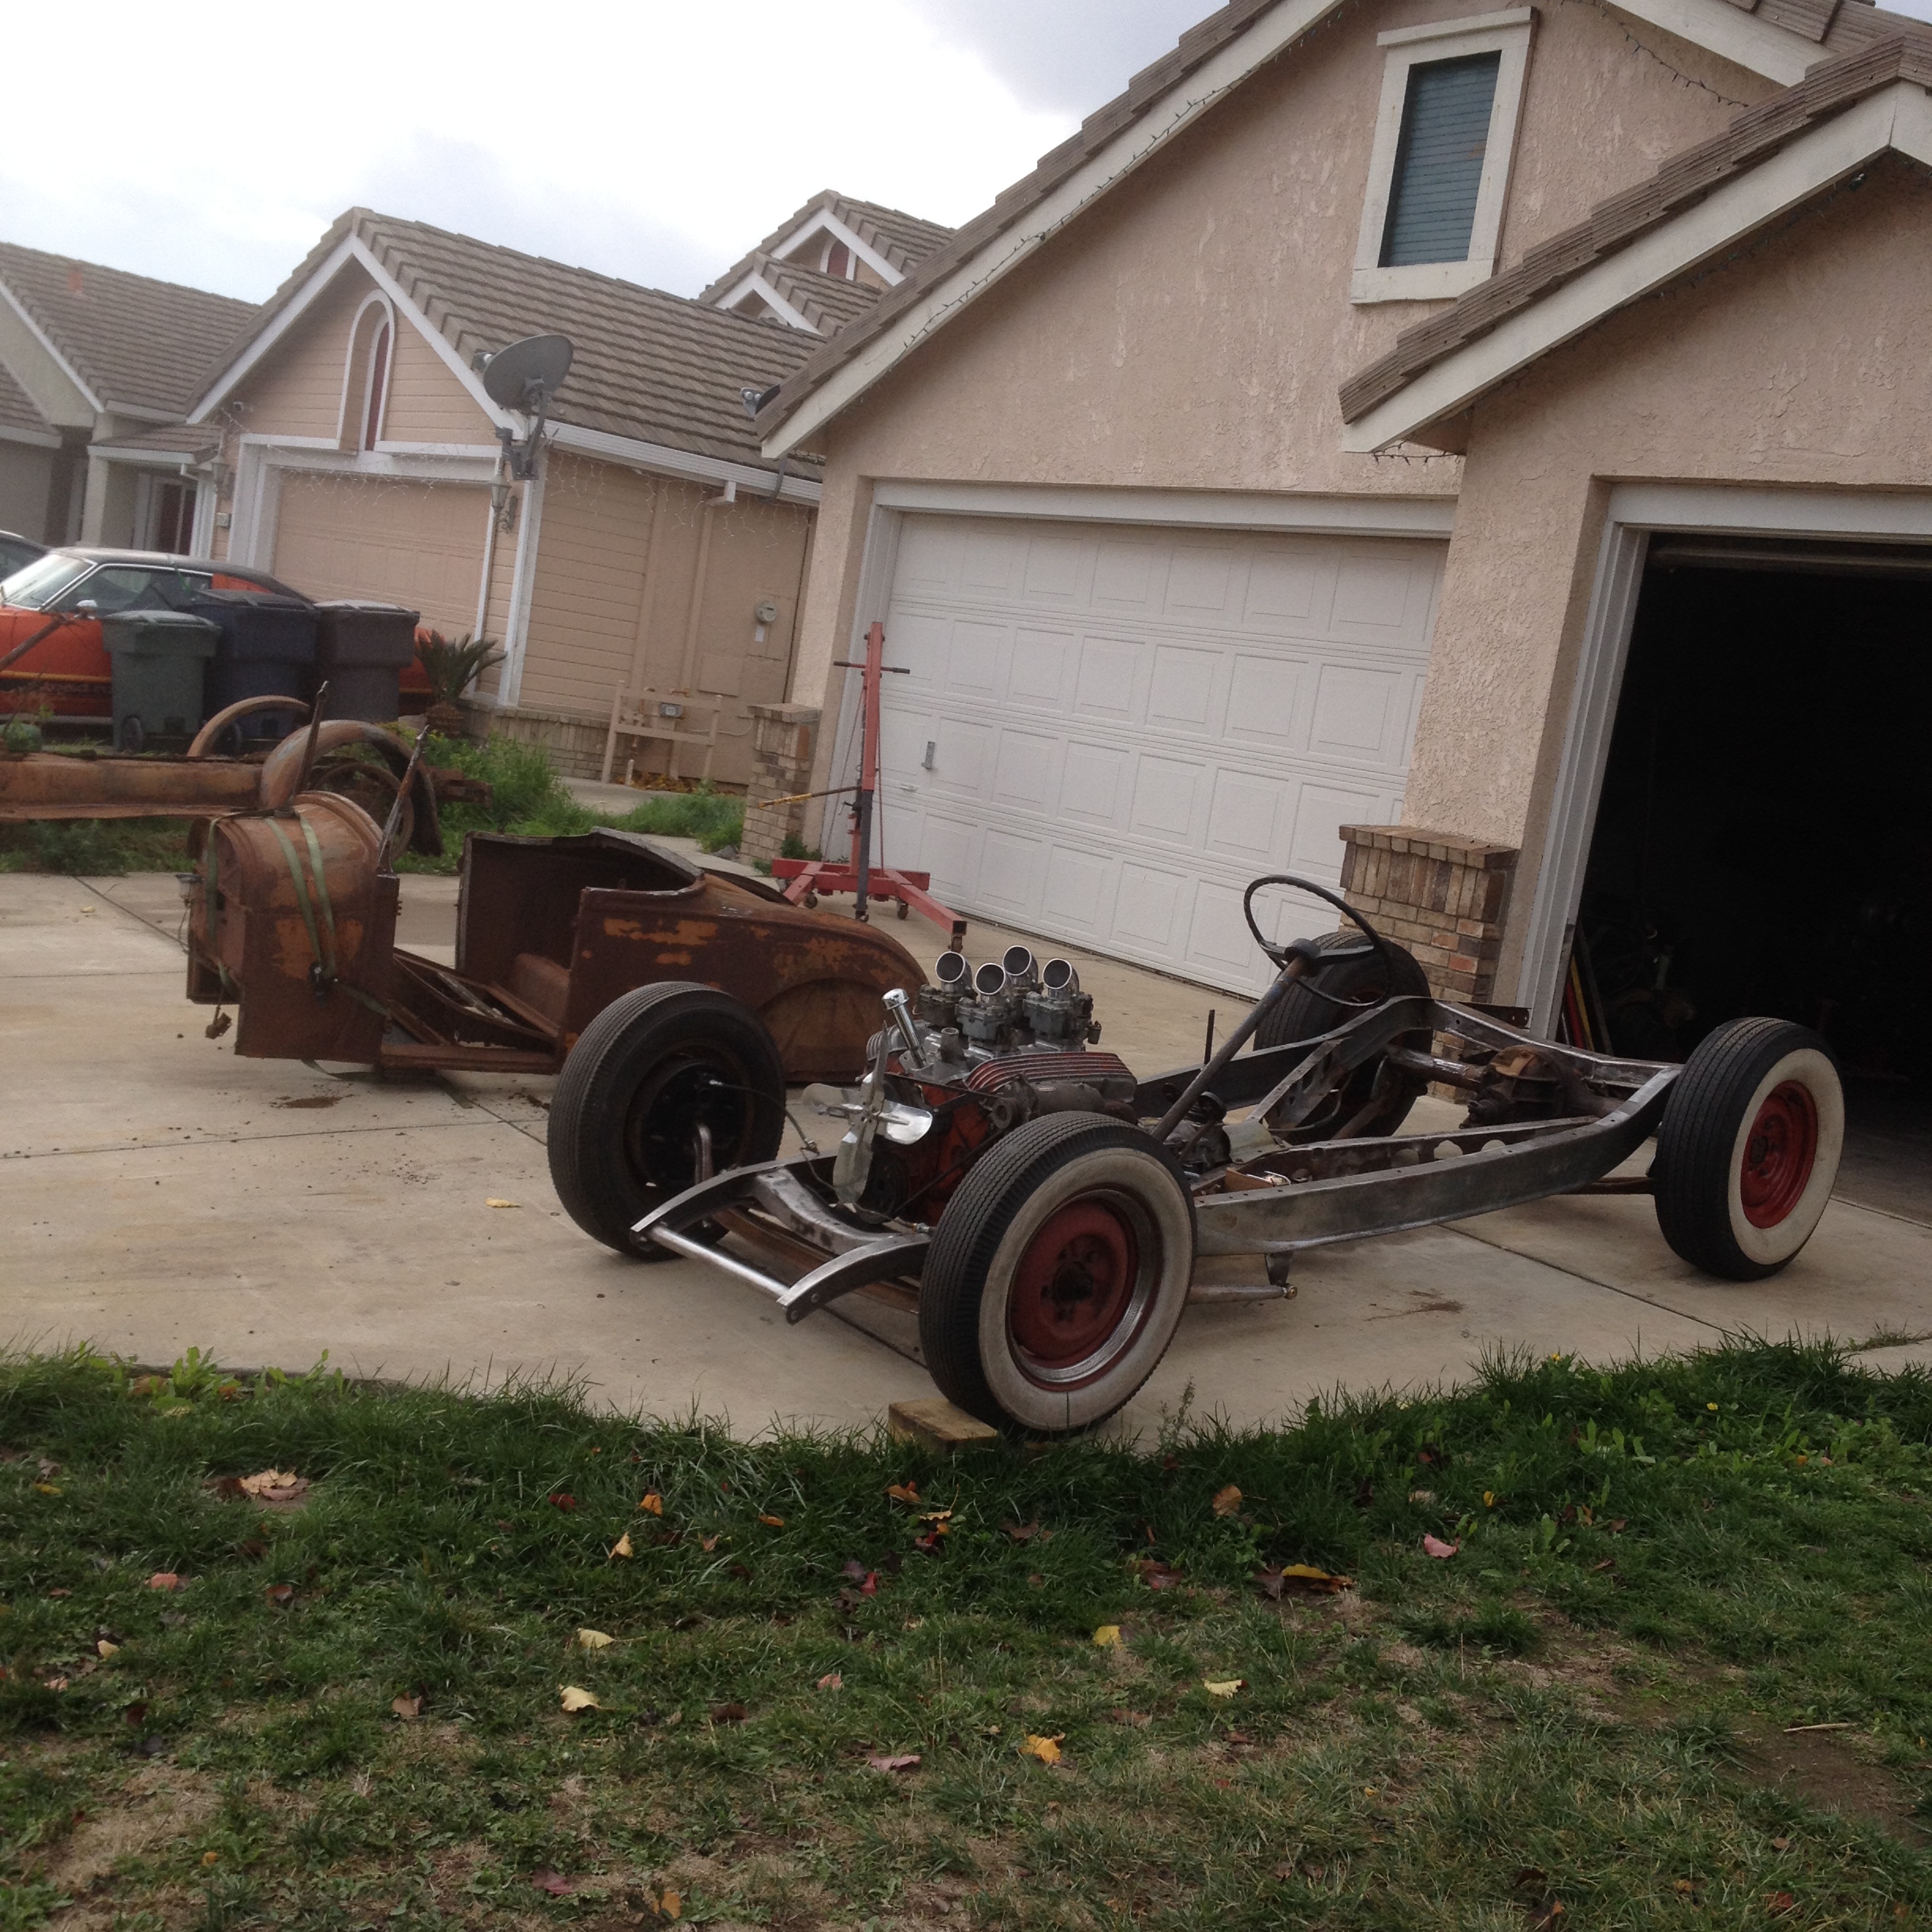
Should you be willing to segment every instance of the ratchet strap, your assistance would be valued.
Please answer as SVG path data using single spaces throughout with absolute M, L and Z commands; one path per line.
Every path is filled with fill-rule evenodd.
M 394 1020 L 388 1005 L 337 976 L 336 929 L 325 880 L 323 854 L 313 828 L 305 818 L 298 818 L 305 838 L 315 888 L 313 895 L 298 852 L 274 815 L 266 819 L 285 856 L 314 957 L 313 978 L 319 998 L 325 998 L 331 988 L 337 988 L 379 1017 Z M 318 928 L 317 905 L 322 922 Z

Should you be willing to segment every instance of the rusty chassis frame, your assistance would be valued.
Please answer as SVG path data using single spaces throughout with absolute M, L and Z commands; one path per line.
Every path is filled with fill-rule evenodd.
M 1567 1114 L 1551 1118 L 1302 1145 L 1279 1144 L 1191 1180 L 1197 1225 L 1196 1254 L 1264 1256 L 1282 1294 L 1286 1259 L 1302 1249 L 1449 1222 L 1567 1193 L 1648 1191 L 1642 1178 L 1604 1179 L 1656 1132 L 1680 1067 L 1603 1057 L 1543 1040 L 1487 1013 L 1425 997 L 1392 998 L 1323 1035 L 1157 1076 L 1139 1084 L 1133 1110 L 1144 1124 L 1173 1115 L 1211 1075 L 1213 1096 L 1230 1112 L 1242 1106 L 1286 1128 L 1310 1115 L 1346 1073 L 1374 1059 L 1462 1088 L 1479 1085 L 1475 1068 L 1403 1043 L 1417 1039 L 1451 1041 L 1493 1053 L 1522 1049 L 1563 1071 Z M 933 1235 L 927 1223 L 868 1224 L 837 1200 L 831 1158 L 806 1155 L 708 1177 L 638 1221 L 635 1231 L 669 1251 L 705 1262 L 769 1294 L 792 1324 L 853 1290 L 915 1282 Z M 788 1281 L 696 1235 L 710 1221 L 798 1272 Z

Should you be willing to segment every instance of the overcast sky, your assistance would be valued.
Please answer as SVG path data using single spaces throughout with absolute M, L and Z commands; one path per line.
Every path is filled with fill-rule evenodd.
M 267 296 L 342 209 L 359 203 L 683 293 L 694 293 L 825 185 L 956 225 L 977 211 L 1217 2 L 1211 0 L 479 0 L 462 9 L 419 0 L 350 0 L 299 9 L 212 0 L 189 13 L 106 0 L 79 14 L 41 2 L 8 9 L 8 70 L 41 80 L 11 88 L 0 161 L 0 238 L 253 299 Z
M 694 293 L 823 186 L 955 224 L 978 212 L 1218 0 L 474 0 L 462 8 L 421 0 L 339 0 L 320 9 L 210 0 L 190 12 L 100 0 L 80 13 L 40 0 L 17 0 L 6 16 L 9 95 L 0 156 L 0 238 L 253 299 L 265 298 L 341 210 L 358 203 L 682 293 Z M 1932 0 L 1890 0 L 1894 8 L 1932 16 Z

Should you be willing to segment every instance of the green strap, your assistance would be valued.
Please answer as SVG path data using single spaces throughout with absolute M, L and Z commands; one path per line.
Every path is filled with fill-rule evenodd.
M 282 849 L 290 874 L 308 934 L 317 972 L 325 986 L 333 977 L 333 959 L 325 957 L 316 923 L 313 905 L 297 851 L 274 818 L 266 820 Z
M 309 855 L 316 896 L 328 939 L 328 956 L 326 971 L 328 978 L 334 980 L 336 969 L 336 936 L 331 902 L 327 887 L 323 856 L 318 839 L 312 825 L 305 818 L 300 820 Z

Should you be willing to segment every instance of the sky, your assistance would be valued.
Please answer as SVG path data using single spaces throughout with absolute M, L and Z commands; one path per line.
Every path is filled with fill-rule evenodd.
M 89 84 L 75 68 L 74 13 L 43 4 L 9 10 L 8 69 L 50 80 L 13 89 L 0 158 L 0 238 L 253 300 L 266 298 L 343 208 L 360 204 L 683 294 L 695 293 L 823 187 L 954 224 L 971 217 L 1217 3 L 1215 0 L 481 0 L 461 9 L 416 0 L 347 0 L 300 9 L 208 0 L 185 32 L 178 12 L 101 0 L 84 16 L 103 79 Z

